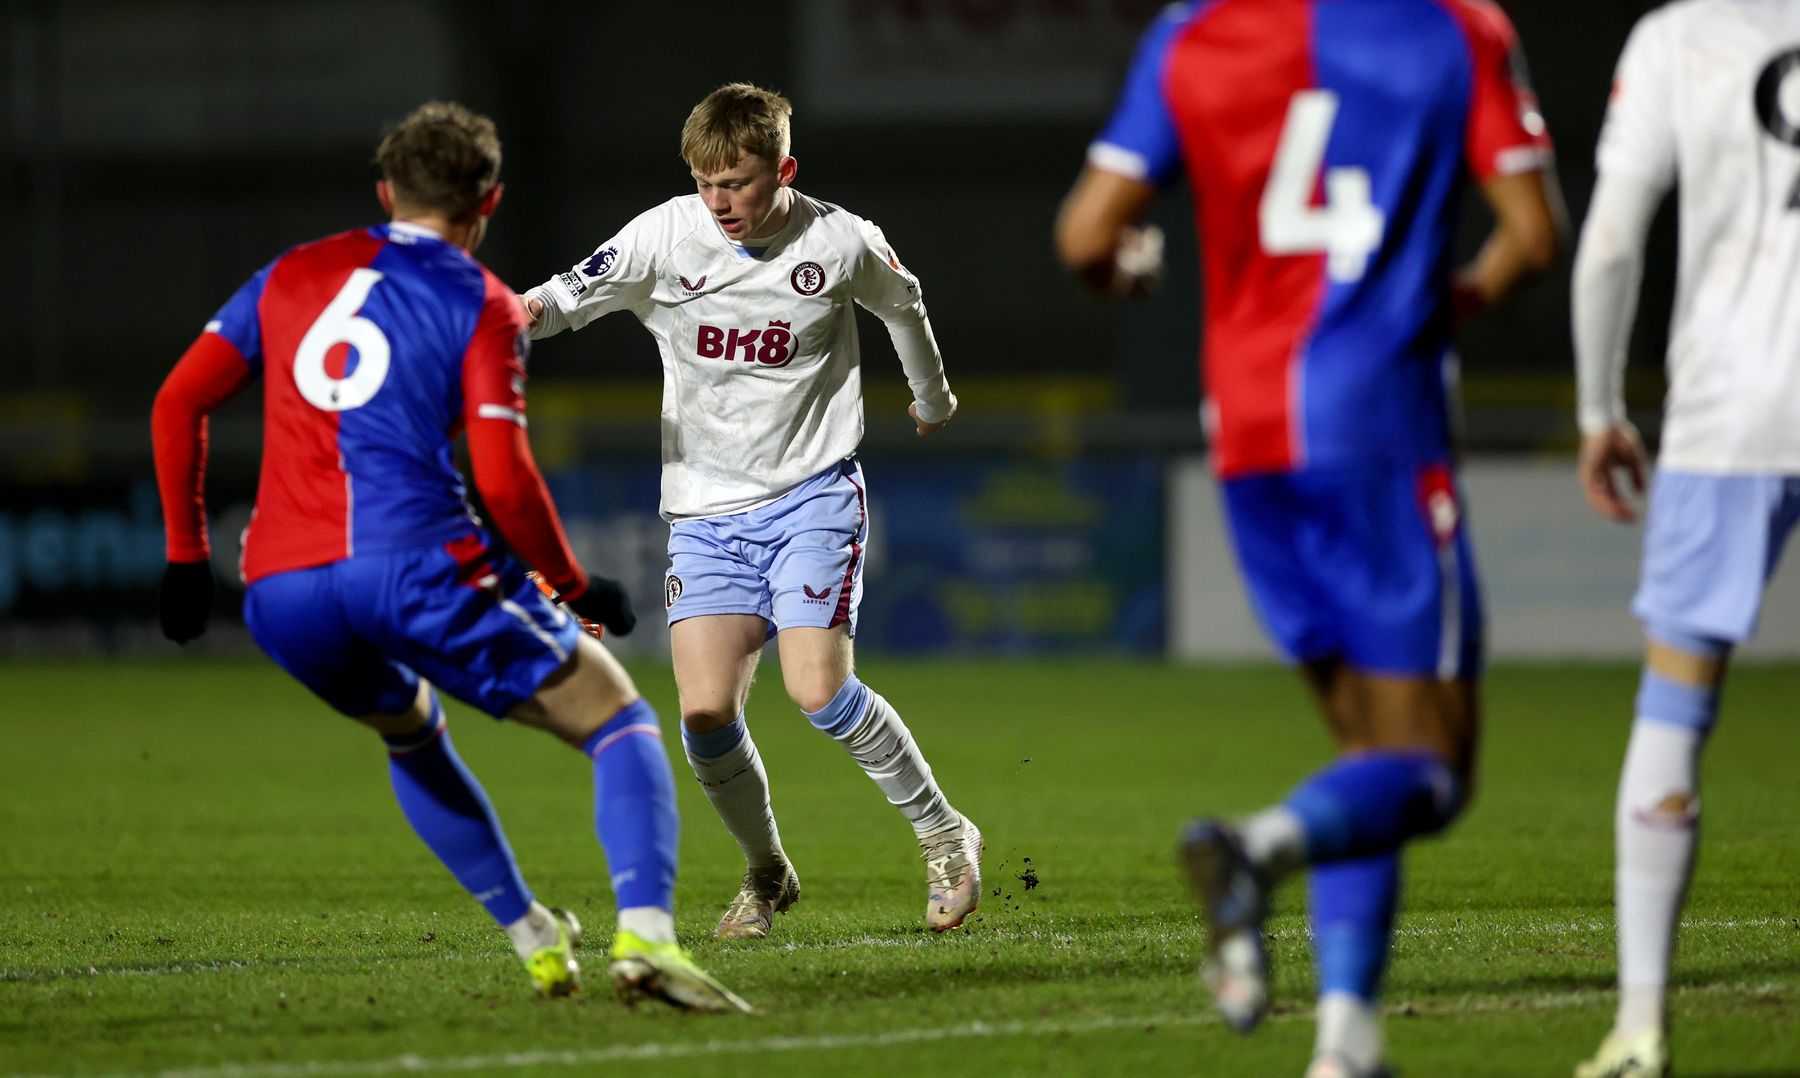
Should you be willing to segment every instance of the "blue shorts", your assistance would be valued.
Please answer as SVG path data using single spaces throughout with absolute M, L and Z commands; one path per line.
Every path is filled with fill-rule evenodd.
M 1788 537 L 1800 519 L 1800 476 L 1689 473 L 1657 470 L 1649 499 L 1641 580 L 1632 611 L 1650 628 L 1741 643 L 1749 639 L 1756 627 L 1766 583 L 1774 571 Z
M 273 574 L 248 585 L 244 607 L 245 621 L 258 644 L 280 666 L 335 709 L 351 717 L 403 713 L 412 707 L 421 675 L 451 695 L 498 718 L 529 697 L 573 654 L 581 631 L 575 621 L 541 594 L 518 561 L 488 545 L 484 536 L 471 535 L 444 545 L 365 554 L 322 566 Z
M 1225 514 L 1252 605 L 1266 631 L 1290 661 L 1307 662 L 1337 658 L 1370 673 L 1442 679 L 1474 677 L 1481 671 L 1483 622 L 1481 602 L 1460 493 L 1452 469 L 1443 463 L 1365 465 L 1236 478 L 1222 483 Z
M 691 617 L 718 614 L 758 615 L 770 623 L 770 632 L 793 627 L 832 627 L 847 623 L 853 637 L 862 593 L 862 569 L 868 530 L 867 502 L 861 468 L 849 457 L 764 506 L 736 513 L 676 522 L 671 527 L 664 595 L 669 624 Z

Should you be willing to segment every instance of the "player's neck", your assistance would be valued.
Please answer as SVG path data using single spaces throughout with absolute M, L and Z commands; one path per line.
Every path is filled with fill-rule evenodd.
M 477 235 L 479 218 L 461 223 L 456 223 L 439 214 L 409 212 L 393 214 L 391 224 L 402 224 L 434 233 L 438 238 L 470 251 Z
M 793 202 L 791 188 L 783 187 L 777 192 L 776 206 L 754 236 L 748 237 L 741 242 L 742 246 L 755 247 L 766 246 L 785 229 L 790 217 Z

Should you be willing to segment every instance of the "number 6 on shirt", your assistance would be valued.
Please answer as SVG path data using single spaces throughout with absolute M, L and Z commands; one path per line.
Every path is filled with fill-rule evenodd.
M 346 283 L 304 335 L 293 359 L 293 376 L 300 393 L 310 403 L 323 411 L 345 411 L 366 405 L 380 389 L 388 374 L 391 346 L 378 324 L 358 314 L 375 284 L 384 278 L 382 272 L 366 268 L 354 269 Z M 326 372 L 326 358 L 337 344 L 348 344 L 357 351 L 357 366 L 344 377 L 335 379 Z

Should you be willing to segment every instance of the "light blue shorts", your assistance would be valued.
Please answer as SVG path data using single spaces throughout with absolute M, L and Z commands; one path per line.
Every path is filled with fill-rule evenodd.
M 1657 470 L 1650 493 L 1641 581 L 1632 609 L 1648 628 L 1739 642 L 1748 641 L 1756 627 L 1766 583 L 1774 571 L 1788 537 L 1800 517 L 1800 476 L 1705 474 Z
M 772 503 L 743 512 L 677 522 L 671 526 L 664 596 L 669 624 L 691 617 L 718 614 L 752 614 L 768 620 L 771 632 L 794 627 L 828 628 L 847 623 L 853 637 L 862 593 L 862 570 L 868 530 L 867 502 L 862 472 L 853 457 L 807 480 Z

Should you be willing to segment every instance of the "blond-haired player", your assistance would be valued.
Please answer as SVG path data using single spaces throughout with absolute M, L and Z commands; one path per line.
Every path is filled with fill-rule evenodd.
M 765 640 L 775 635 L 787 694 L 816 727 L 838 740 L 912 825 L 927 861 L 927 925 L 935 931 L 955 927 L 978 905 L 982 836 L 945 800 L 917 743 L 893 706 L 855 677 L 852 648 L 868 529 L 868 499 L 855 454 L 863 433 L 860 357 L 853 304 L 884 321 L 915 399 L 908 410 L 922 438 L 942 428 L 957 410 L 914 276 L 904 268 L 878 227 L 846 210 L 796 192 L 787 99 L 751 84 L 722 85 L 694 107 L 681 132 L 681 150 L 697 189 L 642 213 L 585 258 L 522 296 L 536 339 L 579 328 L 612 311 L 630 311 L 656 338 L 663 365 L 661 513 L 671 524 L 665 595 L 687 756 L 708 797 L 747 858 L 743 884 L 715 930 L 720 937 L 763 937 L 801 892 L 772 813 L 767 776 L 743 714 Z

